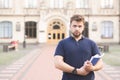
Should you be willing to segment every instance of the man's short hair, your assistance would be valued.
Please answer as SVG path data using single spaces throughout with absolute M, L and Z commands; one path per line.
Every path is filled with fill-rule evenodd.
M 72 23 L 72 21 L 83 22 L 84 24 L 85 20 L 84 22 L 84 17 L 78 14 L 76 14 L 72 16 L 70 20 L 70 23 Z

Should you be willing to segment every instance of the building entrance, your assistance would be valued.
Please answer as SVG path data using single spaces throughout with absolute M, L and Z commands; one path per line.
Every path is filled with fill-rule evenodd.
M 83 35 L 88 38 L 89 38 L 89 26 L 88 22 L 85 22 L 84 26 L 85 24 L 85 30 L 84 28 Z
M 66 28 L 64 24 L 61 20 L 53 20 L 48 24 L 47 33 L 47 42 L 50 43 L 58 43 L 58 42 L 66 37 Z

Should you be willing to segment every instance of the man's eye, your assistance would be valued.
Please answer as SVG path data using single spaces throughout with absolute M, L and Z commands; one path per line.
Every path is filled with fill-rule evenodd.
M 78 26 L 74 25 L 72 26 L 75 28 Z
M 78 26 L 80 28 L 83 26 Z

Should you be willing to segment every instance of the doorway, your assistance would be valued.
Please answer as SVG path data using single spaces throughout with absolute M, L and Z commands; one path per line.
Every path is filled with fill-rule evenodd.
M 84 25 L 85 27 L 83 33 L 83 35 L 88 38 L 89 38 L 89 23 L 87 22 L 86 21 Z
M 58 43 L 58 42 L 66 37 L 66 28 L 64 24 L 61 20 L 55 19 L 56 20 L 52 20 L 48 25 L 47 32 L 47 42 L 50 43 Z

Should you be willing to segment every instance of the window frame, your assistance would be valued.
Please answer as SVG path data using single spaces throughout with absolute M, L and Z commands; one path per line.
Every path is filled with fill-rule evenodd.
M 32 8 L 30 9 L 34 8 L 32 9 L 37 8 L 37 0 L 25 0 L 25 8 Z
M 114 5 L 113 4 L 113 0 L 101 0 L 101 8 L 106 9 L 112 9 Z
M 109 39 L 112 38 L 113 38 L 113 27 L 114 29 L 113 24 L 115 24 L 111 21 L 104 21 L 101 23 L 102 27 L 102 32 L 101 30 L 102 34 L 101 32 L 101 38 L 106 39 L 108 39 L 109 37 Z
M 54 9 L 55 8 L 64 8 L 64 0 L 50 0 L 50 8 Z
M 13 35 L 12 31 L 13 33 L 12 29 L 13 27 L 12 22 L 8 21 L 3 21 L 1 22 L 0 23 L 0 33 L 1 31 L 0 35 L 0 39 L 11 39 Z
M 26 22 L 25 23 L 25 36 L 26 34 L 27 38 L 32 38 L 30 39 L 37 38 L 37 22 L 32 21 L 28 21 Z
M 86 8 L 85 9 L 89 8 L 89 0 L 76 0 L 76 8 L 84 8 L 82 9 Z
M 0 8 L 12 8 L 13 0 L 0 0 Z

